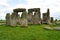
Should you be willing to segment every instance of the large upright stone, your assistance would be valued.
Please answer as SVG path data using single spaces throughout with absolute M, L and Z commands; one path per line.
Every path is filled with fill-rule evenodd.
M 22 18 L 27 18 L 27 14 L 28 15 L 26 11 L 23 11 L 21 17 Z
M 6 25 L 10 26 L 11 17 L 9 12 L 8 14 L 7 12 L 6 17 Z
M 50 11 L 48 7 L 47 12 L 47 21 L 49 25 L 50 22 Z
M 50 24 L 50 13 L 48 8 L 46 13 L 43 13 L 43 23 Z
M 36 24 L 41 24 L 41 22 L 40 19 L 41 21 L 40 17 L 39 12 L 35 12 L 33 18 L 33 23 Z
M 19 14 L 16 19 L 17 24 L 21 24 L 21 18 Z
M 47 24 L 48 20 L 47 22 L 47 13 L 43 13 L 43 19 L 42 23 L 45 24 Z
M 17 21 L 16 16 L 16 12 L 14 12 L 13 14 L 12 12 L 11 19 L 11 26 L 16 26 L 17 24 L 16 19 Z
M 28 14 L 27 18 L 28 20 L 28 24 L 33 24 L 33 10 L 32 9 L 28 9 Z
M 27 12 L 25 10 L 22 14 L 21 19 L 21 26 L 23 27 L 27 27 L 28 25 L 27 16 Z
M 28 13 L 27 17 L 28 23 L 29 24 L 33 24 L 33 14 L 32 13 Z
M 51 17 L 51 23 L 53 23 L 53 17 Z
M 21 27 L 27 27 L 28 26 L 28 22 L 27 19 L 23 18 L 21 20 Z

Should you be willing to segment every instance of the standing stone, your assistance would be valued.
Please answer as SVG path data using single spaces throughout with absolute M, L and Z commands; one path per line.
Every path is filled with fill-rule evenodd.
M 39 12 L 35 12 L 33 18 L 33 23 L 36 24 L 41 24 Z
M 32 9 L 28 9 L 28 14 L 27 18 L 28 20 L 28 24 L 33 24 L 33 10 Z
M 6 16 L 6 25 L 9 26 L 10 26 L 11 16 L 10 18 L 10 13 L 7 13 Z
M 22 14 L 21 19 L 21 26 L 23 27 L 27 27 L 28 25 L 27 16 L 27 12 L 25 10 Z
M 21 18 L 19 14 L 16 19 L 17 24 L 21 24 Z
M 21 26 L 23 27 L 27 27 L 28 26 L 28 22 L 27 19 L 23 18 L 21 20 Z
M 50 13 L 49 9 L 47 9 L 47 13 L 43 13 L 43 23 L 50 24 Z
M 33 15 L 32 13 L 28 13 L 27 17 L 28 21 L 28 24 L 33 24 L 33 19 L 32 21 Z
M 57 24 L 57 19 L 55 19 L 55 24 Z
M 11 18 L 11 26 L 16 26 L 17 24 L 16 19 L 17 21 L 16 17 L 16 13 L 14 13 L 16 12 L 12 13 Z
M 53 17 L 51 17 L 51 23 L 53 23 Z
M 47 13 L 43 13 L 43 22 L 41 23 L 46 24 L 47 24 Z

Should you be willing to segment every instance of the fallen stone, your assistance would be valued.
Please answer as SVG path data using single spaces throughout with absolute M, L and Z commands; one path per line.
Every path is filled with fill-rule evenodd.
M 60 27 L 53 27 L 54 30 L 60 30 Z
M 44 29 L 51 30 L 53 30 L 53 28 L 47 26 L 45 27 L 44 28 Z

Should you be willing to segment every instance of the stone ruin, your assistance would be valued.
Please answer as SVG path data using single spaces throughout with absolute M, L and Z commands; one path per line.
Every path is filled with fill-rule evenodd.
M 42 23 L 49 24 L 50 22 L 50 13 L 48 8 L 46 13 L 43 13 L 43 18 L 42 21 L 43 19 Z
M 55 22 L 54 21 L 52 16 L 50 20 L 51 20 L 51 23 Z
M 28 16 L 30 16 L 26 19 L 28 19 L 28 23 L 31 24 L 41 24 L 41 17 L 40 8 L 31 8 L 33 9 L 28 9 Z M 34 16 L 33 14 L 34 11 Z
M 6 15 L 6 25 L 13 26 L 17 26 L 15 25 L 19 24 L 24 27 L 27 27 L 29 23 L 30 24 L 39 24 L 43 23 L 41 24 L 45 23 L 48 24 L 48 23 L 53 21 L 51 21 L 52 19 L 50 21 L 50 15 L 49 8 L 46 13 L 43 13 L 43 19 L 41 19 L 41 15 L 40 8 L 34 8 L 28 9 L 28 13 L 27 13 L 25 8 L 16 8 L 18 9 L 13 9 L 13 11 L 11 15 L 8 13 Z M 21 18 L 18 13 L 18 12 L 22 12 Z
M 27 26 L 28 25 L 27 18 L 27 13 L 25 8 L 17 8 L 19 9 L 14 9 L 12 15 L 9 15 L 7 12 L 6 17 L 6 24 L 9 24 L 11 26 L 16 26 L 18 23 L 22 25 L 20 26 Z M 21 18 L 18 14 L 18 12 L 22 12 L 22 15 Z M 10 20 L 10 21 L 9 22 L 9 20 Z

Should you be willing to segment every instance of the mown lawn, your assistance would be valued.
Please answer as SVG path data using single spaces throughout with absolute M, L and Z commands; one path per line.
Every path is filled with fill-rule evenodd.
M 43 24 L 41 25 L 29 25 L 28 28 L 22 28 L 18 25 L 17 27 L 13 27 L 2 25 L 0 27 L 0 40 L 60 40 L 60 31 L 54 30 L 47 30 L 42 28 L 45 26 L 47 26 Z

